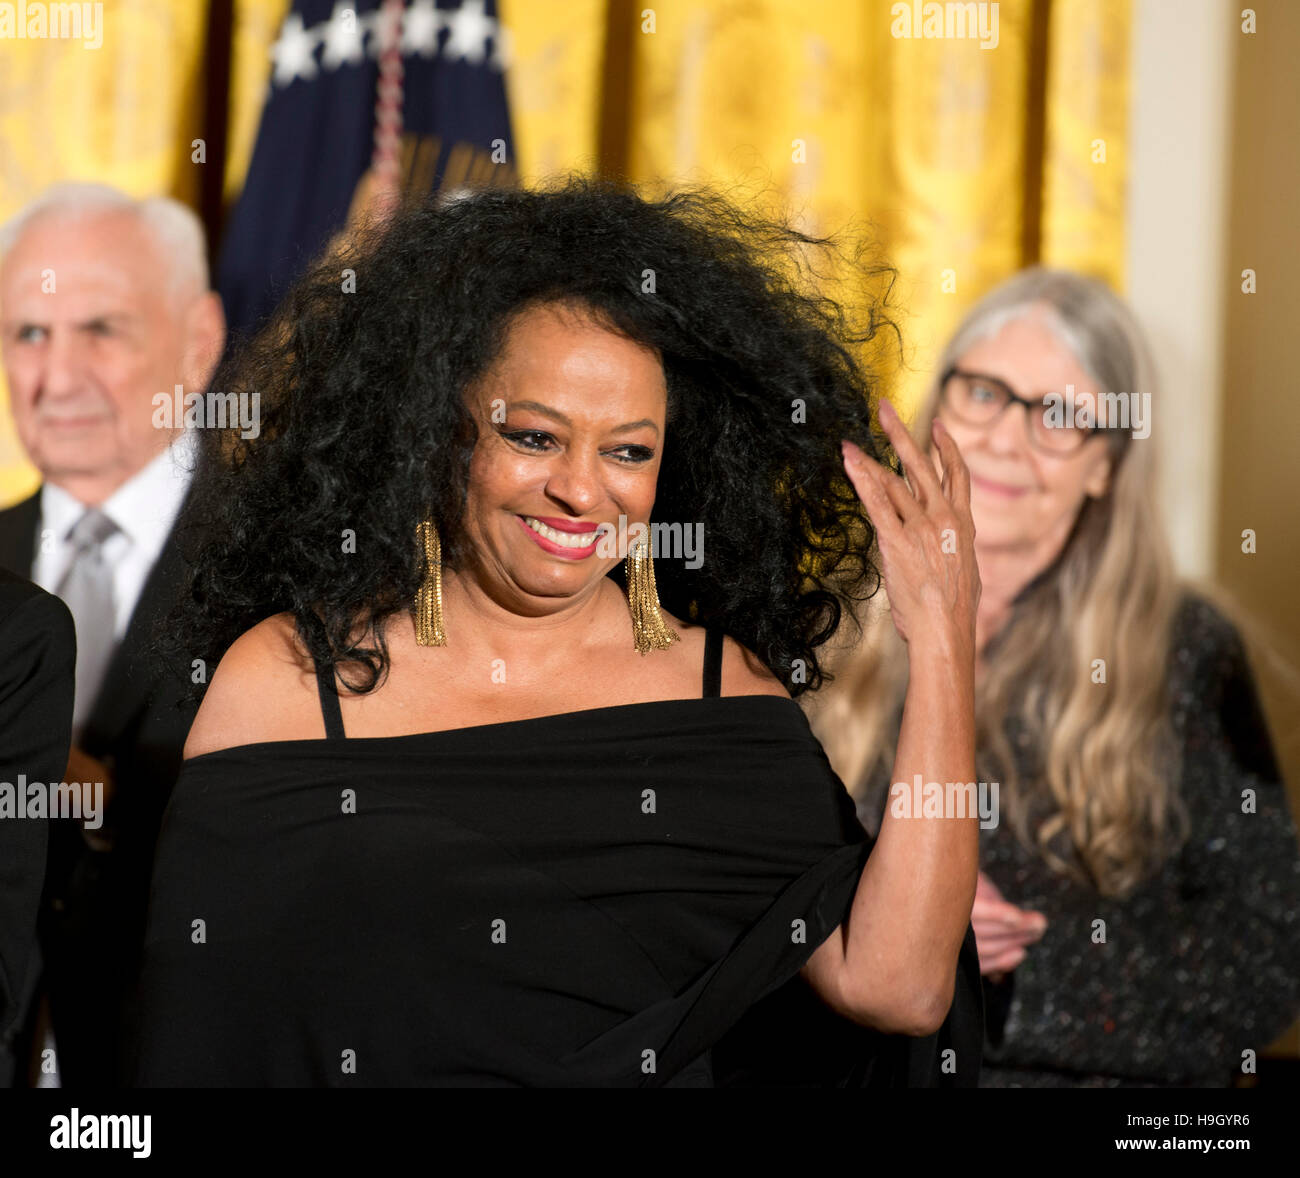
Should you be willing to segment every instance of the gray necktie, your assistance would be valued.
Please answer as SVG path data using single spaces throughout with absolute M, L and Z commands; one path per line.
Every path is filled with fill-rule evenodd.
M 103 681 L 115 644 L 115 610 L 111 570 L 104 561 L 102 547 L 104 541 L 119 531 L 117 525 L 98 508 L 89 508 L 70 531 L 68 539 L 74 550 L 71 565 L 55 591 L 73 613 L 77 640 L 76 683 L 73 723 L 73 743 L 79 742 L 87 718 Z

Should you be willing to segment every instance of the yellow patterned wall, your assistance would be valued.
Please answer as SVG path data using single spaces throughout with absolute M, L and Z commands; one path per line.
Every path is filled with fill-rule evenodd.
M 1131 26 L 1129 0 L 1058 0 L 1052 6 L 1046 113 L 1047 117 L 1041 252 L 1043 264 L 1079 270 L 1111 281 L 1119 291 L 1124 289 L 1125 222 Z
M 996 36 L 933 37 L 889 0 L 499 0 L 511 47 L 507 81 L 520 171 L 526 182 L 573 170 L 615 170 L 655 191 L 684 181 L 717 184 L 739 198 L 788 206 L 809 233 L 870 232 L 901 276 L 895 292 L 907 366 L 892 378 L 893 394 L 906 406 L 920 396 L 942 342 L 966 307 L 994 282 L 1032 260 L 1075 267 L 1122 284 L 1130 0 L 1000 0 Z M 97 177 L 135 193 L 166 192 L 192 200 L 199 189 L 189 146 L 200 116 L 201 54 L 207 0 L 116 0 L 105 7 L 104 47 L 92 51 L 72 42 L 0 42 L 0 219 L 58 179 Z M 235 198 L 250 157 L 268 73 L 267 54 L 289 0 L 235 0 L 225 192 Z M 6 414 L 0 415 L 0 502 L 12 502 L 36 486 Z
M 512 35 L 511 97 L 521 169 L 526 181 L 598 162 L 658 191 L 682 180 L 716 183 L 738 196 L 786 204 L 809 233 L 866 230 L 901 274 L 896 291 L 907 366 L 892 378 L 892 394 L 909 406 L 921 395 L 942 342 L 971 302 L 1001 278 L 1034 261 L 1077 267 L 1121 285 L 1130 0 L 1001 0 L 995 36 L 933 37 L 907 19 L 887 0 L 661 0 L 654 4 L 502 0 L 502 13 Z M 1096 140 L 1104 140 L 1105 159 L 1096 161 Z

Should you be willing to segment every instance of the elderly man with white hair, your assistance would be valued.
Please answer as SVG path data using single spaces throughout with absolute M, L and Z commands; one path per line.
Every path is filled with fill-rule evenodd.
M 193 713 L 177 708 L 181 669 L 156 666 L 148 654 L 155 627 L 181 582 L 182 562 L 173 529 L 189 487 L 185 423 L 155 412 L 155 397 L 205 391 L 224 345 L 225 324 L 220 302 L 209 286 L 204 233 L 194 213 L 167 197 L 138 201 L 103 185 L 68 183 L 48 191 L 0 229 L 0 351 L 19 440 L 43 479 L 36 495 L 0 513 L 0 565 L 62 597 L 74 616 L 78 646 L 72 752 L 66 776 L 81 785 L 82 818 L 51 818 L 49 858 L 38 928 L 43 971 L 18 1052 L 19 1083 L 28 1070 L 36 1083 L 104 1086 L 118 1083 L 157 830 Z

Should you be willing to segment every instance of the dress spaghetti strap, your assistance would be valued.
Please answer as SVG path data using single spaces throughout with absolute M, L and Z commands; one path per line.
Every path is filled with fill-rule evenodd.
M 327 738 L 333 740 L 346 738 L 336 687 L 332 676 L 317 663 L 316 675 L 321 706 Z M 711 627 L 706 630 L 703 672 L 703 698 L 715 698 L 720 696 L 723 632 L 719 629 Z
M 316 675 L 321 706 L 326 732 L 327 739 L 336 740 L 346 739 L 337 691 L 333 675 L 329 673 L 318 663 L 316 667 Z
M 703 678 L 703 698 L 715 698 L 720 696 L 721 670 L 724 632 L 714 627 L 709 627 L 706 631 Z

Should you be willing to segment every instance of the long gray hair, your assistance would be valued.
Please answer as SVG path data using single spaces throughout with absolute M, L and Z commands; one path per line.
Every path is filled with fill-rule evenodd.
M 1087 499 L 1057 560 L 1020 593 L 1001 632 L 988 645 L 975 704 L 981 778 L 1000 781 L 1003 818 L 1026 846 L 1036 849 L 1055 870 L 1087 882 L 1106 895 L 1126 895 L 1185 840 L 1188 821 L 1176 787 L 1179 770 L 1165 693 L 1172 625 L 1182 592 L 1157 506 L 1154 442 L 1117 429 L 1107 431 L 1113 459 L 1110 483 L 1102 497 Z M 1126 305 L 1101 282 L 1072 273 L 1034 267 L 999 285 L 972 307 L 946 348 L 913 429 L 927 440 L 940 395 L 939 376 L 974 343 L 1025 316 L 1038 316 L 1095 380 L 1099 391 L 1147 394 L 1158 406 L 1152 365 L 1135 318 Z M 811 721 L 837 771 L 856 797 L 892 766 L 906 678 L 906 650 L 882 609 L 871 616 L 862 641 L 839 663 L 834 684 L 807 703 Z M 1022 780 L 1011 741 L 1028 766 Z

